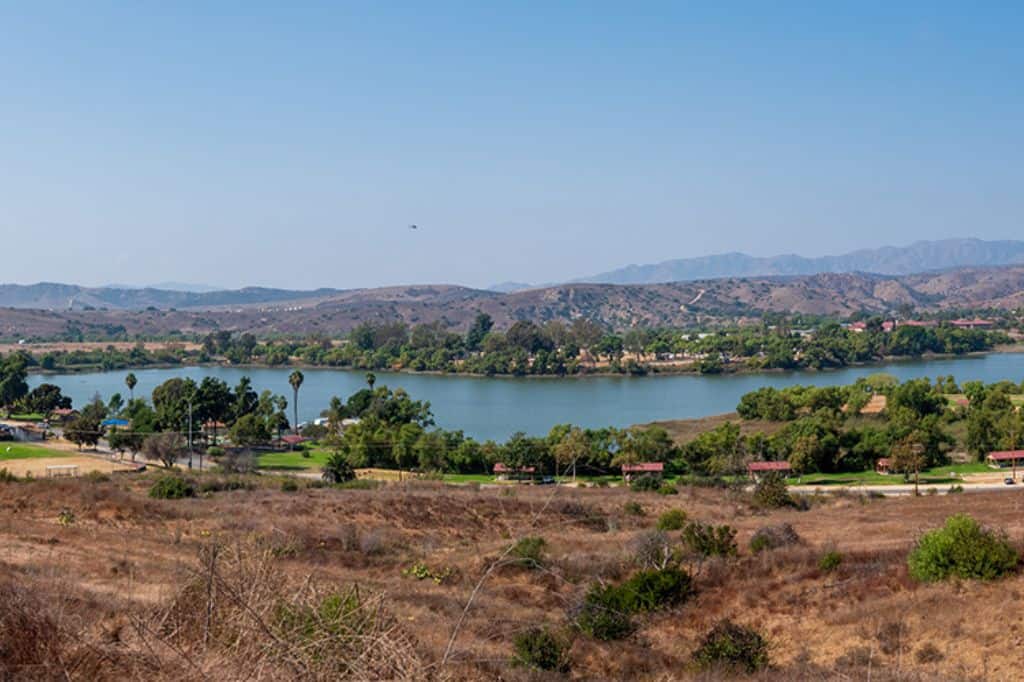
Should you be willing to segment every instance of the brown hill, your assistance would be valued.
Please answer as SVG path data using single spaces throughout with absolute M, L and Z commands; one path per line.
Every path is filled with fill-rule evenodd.
M 121 333 L 159 336 L 174 332 L 205 333 L 216 330 L 249 331 L 261 335 L 322 333 L 337 337 L 362 322 L 440 323 L 464 331 L 478 312 L 490 313 L 499 328 L 506 328 L 518 319 L 535 321 L 593 319 L 618 330 L 638 325 L 683 327 L 715 321 L 757 317 L 767 312 L 797 313 L 844 316 L 860 311 L 884 313 L 908 304 L 921 311 L 957 308 L 1015 308 L 1024 305 L 1024 265 L 1002 268 L 976 268 L 896 277 L 858 273 L 784 277 L 738 278 L 646 285 L 569 284 L 505 294 L 449 285 L 405 286 L 344 291 L 291 292 L 291 298 L 275 290 L 276 301 L 227 305 L 212 297 L 210 306 L 174 310 L 80 310 L 68 311 L 0 309 L 0 339 L 47 338 L 80 334 L 89 337 L 110 337 Z

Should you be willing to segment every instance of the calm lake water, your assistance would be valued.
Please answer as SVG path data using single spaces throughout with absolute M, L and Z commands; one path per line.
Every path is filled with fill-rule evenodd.
M 1019 383 L 1024 377 L 1024 352 L 960 358 L 897 363 L 824 372 L 797 372 L 716 376 L 682 375 L 638 377 L 531 378 L 525 379 L 400 374 L 377 371 L 377 386 L 402 387 L 415 398 L 430 401 L 438 426 L 462 430 L 475 438 L 503 440 L 516 431 L 543 436 L 553 425 L 567 422 L 589 427 L 612 426 L 622 427 L 657 420 L 700 417 L 733 411 L 741 395 L 762 386 L 784 387 L 795 384 L 831 385 L 852 383 L 856 378 L 884 371 L 902 379 L 953 374 L 959 382 L 974 380 L 989 382 L 1008 379 Z M 148 396 L 154 387 L 174 376 L 190 377 L 198 382 L 205 376 L 216 376 L 234 386 L 242 376 L 250 376 L 257 391 L 268 389 L 293 399 L 287 379 L 291 369 L 273 369 L 210 367 L 134 370 L 138 380 L 136 396 Z M 317 417 L 333 395 L 345 398 L 365 385 L 365 373 L 331 369 L 304 369 L 305 381 L 299 395 L 299 417 L 303 421 Z M 129 395 L 123 381 L 127 371 L 80 374 L 30 376 L 31 387 L 46 382 L 57 384 L 80 407 L 98 393 L 105 399 L 117 392 Z

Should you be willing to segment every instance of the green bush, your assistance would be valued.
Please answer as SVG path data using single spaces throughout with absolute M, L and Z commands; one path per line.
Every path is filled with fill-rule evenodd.
M 685 511 L 678 509 L 673 509 L 667 511 L 660 515 L 656 526 L 658 530 L 665 531 L 671 531 L 682 530 L 686 523 L 688 517 Z
M 624 638 L 632 634 L 635 628 L 629 613 L 622 604 L 622 595 L 616 585 L 594 585 L 589 591 L 575 620 L 577 627 L 583 632 L 599 640 L 610 641 Z
M 17 482 L 18 478 L 6 468 L 0 468 L 0 483 L 10 483 Z
M 653 492 L 659 490 L 661 486 L 661 482 L 660 478 L 648 475 L 643 475 L 633 479 L 630 484 L 631 490 L 635 492 Z
M 735 540 L 736 530 L 727 525 L 716 526 L 692 521 L 683 528 L 682 538 L 687 547 L 695 554 L 706 557 L 717 556 L 728 557 L 737 555 L 737 546 Z
M 678 489 L 673 485 L 666 483 L 660 486 L 657 491 L 659 495 L 678 495 Z
M 673 566 L 657 570 L 641 570 L 619 586 L 622 596 L 622 604 L 629 612 L 650 612 L 674 606 L 688 599 L 694 592 L 691 576 L 685 571 Z
M 1004 535 L 981 527 L 976 520 L 966 514 L 959 514 L 948 518 L 943 528 L 934 530 L 922 536 L 907 559 L 911 576 L 917 580 L 926 582 L 942 580 L 951 577 L 967 579 L 993 580 L 1011 572 L 1017 565 L 1019 557 Z
M 328 458 L 325 464 L 322 468 L 322 478 L 327 482 L 336 484 L 354 480 L 357 476 L 346 455 L 341 452 L 334 452 Z
M 758 480 L 753 494 L 755 506 L 765 509 L 771 509 L 795 506 L 795 501 L 789 493 L 784 477 L 776 472 L 770 472 Z
M 569 642 L 545 628 L 532 628 L 516 635 L 513 640 L 514 654 L 514 662 L 520 665 L 546 671 L 559 672 L 568 672 L 570 668 L 569 649 Z
M 843 560 L 843 557 L 841 553 L 835 550 L 831 550 L 827 552 L 820 558 L 818 566 L 820 571 L 827 573 L 834 571 L 839 568 Z
M 518 565 L 533 569 L 540 568 L 542 565 L 544 552 L 546 545 L 545 539 L 541 537 L 524 537 L 515 543 L 511 549 L 508 555 L 513 562 Z
M 179 476 L 173 475 L 165 475 L 158 479 L 150 489 L 149 494 L 150 497 L 160 499 L 181 499 L 195 496 L 195 488 L 191 482 Z
M 690 574 L 674 566 L 664 568 L 639 571 L 620 585 L 593 585 L 587 595 L 576 621 L 577 626 L 584 632 L 598 639 L 608 641 L 623 638 L 632 633 L 635 628 L 630 616 L 636 613 L 649 612 L 671 607 L 682 603 L 694 593 L 693 582 Z
M 218 446 L 212 446 L 206 449 L 206 455 L 211 458 L 216 458 L 225 456 L 225 450 Z
M 296 480 L 289 478 L 282 480 L 280 488 L 282 492 L 296 492 L 299 490 L 299 486 Z
M 964 489 L 962 485 L 958 484 L 952 484 L 946 493 L 951 494 L 956 494 L 963 493 Z
M 723 620 L 716 624 L 706 636 L 700 646 L 693 654 L 693 660 L 699 667 L 706 668 L 719 667 L 743 670 L 747 673 L 753 673 L 766 668 L 769 664 L 768 644 L 761 634 L 751 628 L 736 624 L 728 620 Z

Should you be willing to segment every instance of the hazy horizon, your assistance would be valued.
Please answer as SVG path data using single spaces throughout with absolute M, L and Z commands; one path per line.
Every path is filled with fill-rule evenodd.
M 4 81 L 0 176 L 0 234 L 8 258 L 0 282 L 144 285 L 172 281 L 225 287 L 356 288 L 412 283 L 447 283 L 486 287 L 508 280 L 533 283 L 564 281 L 626 266 L 730 252 L 764 257 L 790 253 L 811 257 L 946 238 L 1014 239 L 1021 233 L 1021 94 L 1015 84 L 1024 60 L 1018 34 L 1024 11 L 1014 7 L 941 7 L 919 2 L 822 6 L 685 8 L 658 2 L 637 11 L 603 3 L 560 5 L 528 2 L 505 8 L 445 2 L 425 7 L 217 7 L 191 2 L 145 8 L 102 2 L 0 7 L 6 40 L 0 46 L 0 74 Z

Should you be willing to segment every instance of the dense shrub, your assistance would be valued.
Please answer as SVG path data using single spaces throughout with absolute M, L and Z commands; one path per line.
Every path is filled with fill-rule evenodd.
M 755 532 L 750 541 L 750 548 L 752 552 L 757 553 L 761 551 L 768 550 L 790 545 L 797 544 L 801 541 L 800 537 L 790 524 L 786 523 L 779 525 L 762 527 Z
M 510 550 L 508 555 L 511 561 L 518 565 L 533 569 L 540 568 L 542 564 L 544 552 L 546 545 L 545 539 L 541 537 L 524 537 L 517 541 Z
M 678 490 L 676 486 L 667 483 L 663 483 L 657 490 L 658 494 L 663 495 L 678 495 Z
M 225 455 L 225 451 L 222 447 L 216 446 L 212 446 L 206 449 L 206 456 L 213 458 L 223 457 Z
M 575 619 L 576 626 L 583 632 L 599 640 L 610 641 L 625 638 L 633 632 L 635 627 L 628 611 L 624 610 L 621 601 L 621 594 L 617 587 L 612 585 L 603 586 L 598 584 L 589 590 Z
M 754 498 L 754 504 L 758 507 L 765 509 L 771 509 L 795 506 L 795 501 L 789 492 L 784 478 L 780 473 L 770 472 L 758 480 L 753 494 Z
M 958 514 L 947 519 L 945 526 L 925 534 L 907 558 L 911 576 L 920 581 L 935 581 L 953 577 L 968 579 L 992 580 L 1007 574 L 1016 567 L 1019 557 L 1004 535 L 981 527 L 976 520 L 965 514 Z
M 835 550 L 831 550 L 823 554 L 819 561 L 818 567 L 822 572 L 829 573 L 839 568 L 843 560 L 843 557 L 841 553 Z
M 335 452 L 330 455 L 322 469 L 322 476 L 324 480 L 330 483 L 341 483 L 355 479 L 356 475 L 354 470 L 345 454 L 341 452 Z
M 631 491 L 640 492 L 651 492 L 659 490 L 661 486 L 661 480 L 656 477 L 647 475 L 643 475 L 633 479 L 630 484 Z
M 569 643 L 562 637 L 553 633 L 546 628 L 533 628 L 516 635 L 513 641 L 514 653 L 514 660 L 517 664 L 546 671 L 561 672 L 568 672 L 570 667 L 569 650 Z
M 192 483 L 184 478 L 174 475 L 165 475 L 158 479 L 150 489 L 149 494 L 150 497 L 160 499 L 181 499 L 195 496 L 195 489 Z
M 198 493 L 210 493 L 237 490 L 252 490 L 256 488 L 255 482 L 244 478 L 235 476 L 229 477 L 223 477 L 209 476 L 201 479 L 199 484 Z
M 297 481 L 291 478 L 287 478 L 282 480 L 280 488 L 282 492 L 296 492 L 300 489 Z
M 719 667 L 737 669 L 750 673 L 766 668 L 769 664 L 768 644 L 761 634 L 751 628 L 736 624 L 728 620 L 723 620 L 716 624 L 708 634 L 693 655 L 694 662 L 701 667 Z
M 685 511 L 678 509 L 673 509 L 667 511 L 660 515 L 656 526 L 658 530 L 665 531 L 671 531 L 682 530 L 686 523 L 688 517 Z
M 623 606 L 630 612 L 649 612 L 671 607 L 683 602 L 693 594 L 692 578 L 687 572 L 675 567 L 671 566 L 661 569 L 640 571 L 619 586 Z
M 6 468 L 0 468 L 0 483 L 10 483 L 18 481 L 18 478 Z
M 634 631 L 634 624 L 630 618 L 632 614 L 653 611 L 671 607 L 683 602 L 694 593 L 691 575 L 675 566 L 659 569 L 639 571 L 620 585 L 594 585 L 587 594 L 576 620 L 577 626 L 584 632 L 596 638 L 608 641 L 626 637 Z
M 728 525 L 715 526 L 698 522 L 691 522 L 683 529 L 682 538 L 687 547 L 694 553 L 704 557 L 717 556 L 727 557 L 737 555 L 737 546 L 735 540 L 736 530 Z

